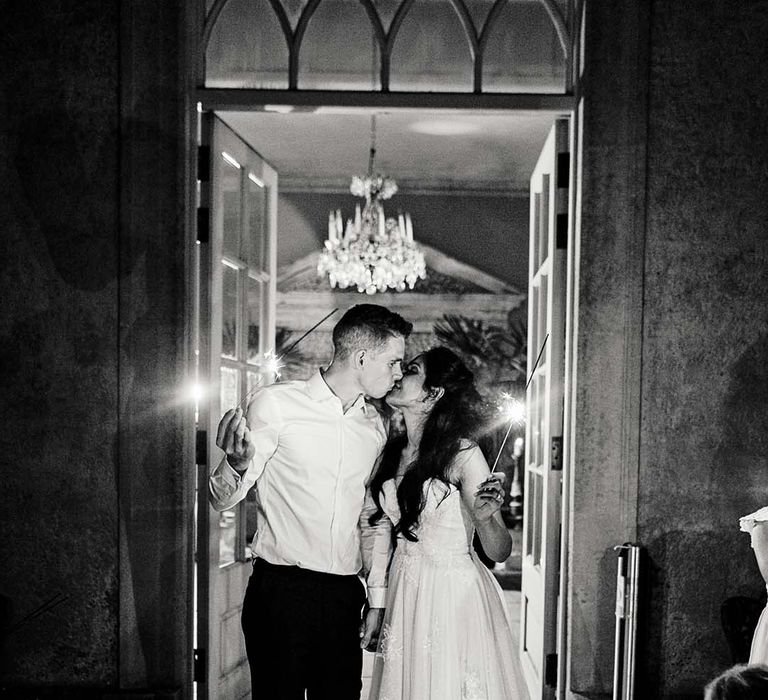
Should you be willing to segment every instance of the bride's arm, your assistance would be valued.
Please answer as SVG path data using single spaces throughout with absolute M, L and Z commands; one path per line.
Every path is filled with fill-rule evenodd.
M 386 514 L 382 514 L 378 521 L 373 524 L 369 523 L 370 517 L 377 509 L 374 499 L 368 489 L 360 520 L 362 552 L 363 567 L 368 589 L 368 605 L 373 608 L 381 608 L 385 607 L 387 589 L 388 571 L 393 549 L 392 544 L 392 523 Z
M 392 523 L 386 514 L 382 514 L 379 520 L 372 525 L 369 522 L 370 517 L 377 509 L 369 490 L 361 516 L 363 566 L 366 577 L 368 596 L 365 616 L 360 628 L 361 648 L 365 649 L 374 646 L 377 642 L 386 603 L 389 567 L 392 555 Z
M 460 453 L 457 459 L 456 474 L 458 478 L 461 496 L 466 508 L 471 515 L 485 554 L 494 561 L 503 562 L 510 556 L 512 545 L 512 540 L 501 516 L 501 507 L 504 495 L 503 481 L 504 475 L 496 472 L 491 479 L 488 465 L 480 449 L 474 445 Z

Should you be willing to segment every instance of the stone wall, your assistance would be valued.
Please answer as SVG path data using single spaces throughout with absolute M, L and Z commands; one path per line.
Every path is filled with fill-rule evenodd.
M 0 84 L 0 181 L 5 185 L 0 210 L 3 231 L 0 246 L 0 417 L 2 421 L 3 487 L 0 501 L 2 622 L 12 624 L 59 595 L 57 606 L 13 630 L 3 641 L 1 688 L 11 696 L 86 697 L 106 689 L 181 687 L 190 674 L 191 489 L 194 481 L 190 407 L 179 394 L 189 365 L 187 244 L 188 120 L 182 3 L 108 2 L 53 3 L 32 1 L 4 3 Z
M 601 2 L 588 4 L 583 91 L 583 161 L 578 354 L 569 626 L 569 690 L 581 698 L 610 696 L 613 648 L 615 561 L 612 545 L 637 540 L 649 553 L 638 650 L 639 698 L 700 698 L 703 683 L 732 663 L 720 622 L 720 605 L 729 595 L 761 593 L 762 585 L 746 536 L 738 532 L 738 517 L 768 502 L 768 313 L 768 197 L 765 66 L 767 56 L 763 37 L 768 26 L 768 3 L 654 3 Z
M 720 605 L 729 595 L 765 593 L 746 535 L 739 532 L 738 518 L 768 503 L 768 150 L 765 34 L 768 29 L 768 2 L 726 4 L 712 1 L 697 4 L 696 10 L 659 2 L 653 6 L 650 74 L 641 445 L 637 536 L 648 548 L 652 565 L 651 621 L 644 672 L 657 678 L 660 695 L 695 694 L 703 682 L 732 662 L 720 624 Z
M 17 620 L 58 594 L 67 598 L 51 611 L 21 626 L 4 641 L 3 680 L 36 680 L 39 684 L 111 685 L 117 682 L 119 567 L 116 438 L 118 431 L 118 215 L 118 3 L 82 2 L 78 14 L 41 2 L 6 4 L 3 11 L 4 39 L 0 46 L 3 68 L 0 79 L 0 176 L 5 192 L 0 201 L 2 277 L 0 391 L 1 448 L 4 463 L 0 507 L 2 574 L 0 593 L 9 599 L 12 620 Z

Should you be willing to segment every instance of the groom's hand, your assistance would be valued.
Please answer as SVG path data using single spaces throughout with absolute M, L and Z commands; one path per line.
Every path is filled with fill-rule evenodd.
M 375 651 L 383 618 L 384 608 L 369 608 L 364 614 L 363 620 L 360 626 L 360 648 L 366 650 Z
M 250 461 L 255 455 L 256 450 L 250 436 L 250 431 L 247 425 L 245 415 L 240 407 L 226 412 L 219 423 L 216 442 L 217 446 L 225 452 L 228 462 L 235 470 L 242 472 L 246 470 Z

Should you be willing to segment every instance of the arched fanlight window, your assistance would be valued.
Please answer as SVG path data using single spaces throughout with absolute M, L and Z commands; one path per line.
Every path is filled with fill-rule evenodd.
M 289 65 L 289 50 L 280 22 L 268 0 L 228 0 L 224 2 L 215 2 L 208 16 L 212 21 L 206 27 L 206 87 L 276 89 L 288 89 Z
M 572 0 L 207 0 L 205 24 L 202 39 L 205 87 L 275 89 L 498 93 L 566 93 L 571 51 Z
M 322 0 L 310 19 L 299 48 L 298 89 L 349 90 L 379 90 L 380 68 L 380 45 L 365 5 L 358 0 Z
M 566 56 L 557 27 L 552 20 L 546 4 L 529 0 L 508 0 L 494 8 L 494 15 L 489 18 L 487 30 L 483 34 L 483 56 L 482 83 L 484 92 L 507 92 L 511 93 L 544 92 L 562 92 L 566 74 Z
M 473 42 L 462 23 L 462 18 L 455 8 L 463 6 L 454 4 L 451 0 L 414 0 L 410 5 L 393 38 L 390 59 L 390 90 L 421 91 L 471 92 L 473 84 Z

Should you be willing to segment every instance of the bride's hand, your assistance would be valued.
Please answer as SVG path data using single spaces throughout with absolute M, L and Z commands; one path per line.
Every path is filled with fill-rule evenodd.
M 500 510 L 504 500 L 505 492 L 503 482 L 505 479 L 505 474 L 500 472 L 493 472 L 488 478 L 478 485 L 473 504 L 473 514 L 476 522 L 484 522 L 490 519 Z

